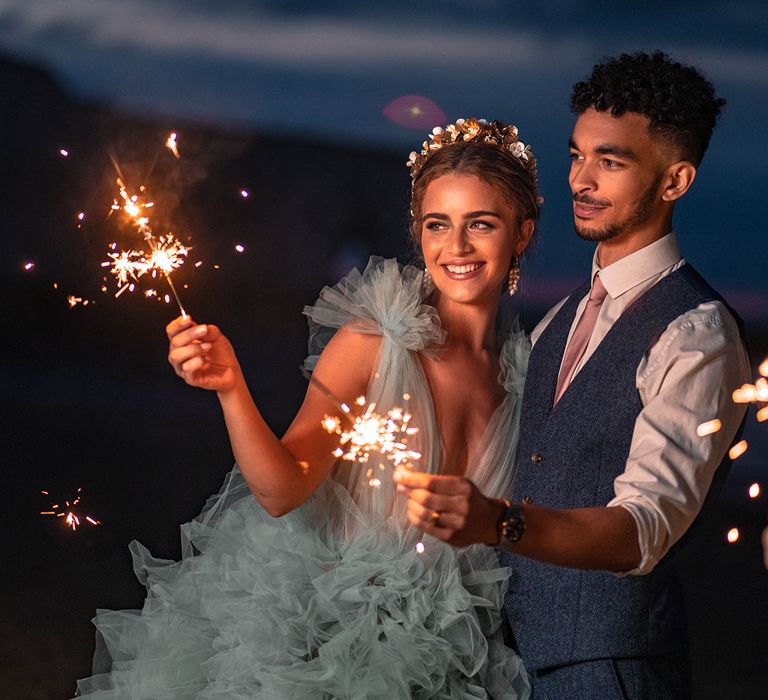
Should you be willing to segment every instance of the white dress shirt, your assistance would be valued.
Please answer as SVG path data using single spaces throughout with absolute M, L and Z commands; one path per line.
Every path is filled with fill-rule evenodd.
M 615 497 L 606 506 L 622 506 L 632 514 L 637 526 L 641 563 L 628 574 L 647 574 L 686 531 L 700 510 L 715 473 L 746 411 L 746 406 L 732 403 L 731 392 L 751 377 L 749 361 L 734 318 L 720 301 L 702 304 L 675 319 L 641 360 L 636 373 L 636 385 L 643 407 L 636 420 L 628 458 L 623 473 L 614 480 Z M 591 279 L 598 273 L 608 293 L 603 303 L 587 348 L 576 369 L 577 374 L 622 313 L 636 298 L 683 264 L 674 233 L 670 232 L 659 240 L 601 269 L 594 254 Z M 717 418 L 722 421 L 722 430 L 700 438 L 696 429 L 703 422 Z M 532 332 L 531 341 L 535 343 L 563 303 L 564 299 L 550 311 Z M 588 299 L 586 295 L 581 301 L 569 333 L 569 340 Z

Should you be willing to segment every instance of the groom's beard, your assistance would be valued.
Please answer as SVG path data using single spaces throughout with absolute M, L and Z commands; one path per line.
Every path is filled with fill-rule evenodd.
M 574 220 L 575 231 L 580 238 L 588 241 L 599 242 L 609 240 L 628 230 L 641 226 L 647 222 L 651 216 L 658 186 L 660 180 L 652 183 L 647 189 L 634 203 L 634 211 L 625 220 L 613 223 L 601 228 L 590 228 Z M 589 205 L 590 197 L 574 195 L 573 199 Z

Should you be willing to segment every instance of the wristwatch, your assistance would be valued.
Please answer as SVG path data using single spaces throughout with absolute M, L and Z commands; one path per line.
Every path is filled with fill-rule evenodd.
M 499 536 L 499 542 L 516 543 L 521 539 L 525 532 L 526 527 L 522 509 L 519 504 L 514 504 L 506 499 L 502 499 L 506 507 L 498 526 Z

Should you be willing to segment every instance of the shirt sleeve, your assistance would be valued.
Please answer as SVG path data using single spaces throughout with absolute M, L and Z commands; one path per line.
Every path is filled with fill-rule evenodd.
M 707 302 L 674 320 L 646 355 L 638 368 L 636 382 L 644 406 L 636 421 L 628 458 L 624 472 L 614 480 L 615 497 L 607 506 L 622 506 L 630 512 L 636 522 L 641 558 L 639 566 L 627 574 L 648 574 L 688 528 L 700 510 L 718 466 L 733 440 L 746 411 L 746 406 L 732 403 L 731 395 L 734 389 L 750 380 L 749 361 L 734 318 L 721 302 Z M 702 437 L 697 434 L 699 424 L 718 418 L 723 425 L 719 431 Z

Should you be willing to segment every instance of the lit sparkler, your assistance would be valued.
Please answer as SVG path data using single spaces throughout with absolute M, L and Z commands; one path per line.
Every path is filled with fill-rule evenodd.
M 57 503 L 50 504 L 50 510 L 40 511 L 40 514 L 46 516 L 53 516 L 64 519 L 64 522 L 73 532 L 84 523 L 88 523 L 93 526 L 97 526 L 102 523 L 90 515 L 83 513 L 80 506 L 82 487 L 76 490 L 74 498 L 64 501 L 64 507 Z M 49 493 L 44 490 L 40 492 L 48 497 Z
M 395 467 L 412 463 L 421 457 L 420 453 L 410 449 L 407 444 L 408 438 L 418 432 L 418 428 L 409 425 L 412 415 L 400 407 L 395 407 L 383 415 L 376 412 L 376 403 L 368 403 L 362 415 L 351 417 L 349 411 L 344 412 L 352 424 L 347 428 L 343 428 L 340 418 L 325 416 L 322 425 L 328 433 L 339 435 L 339 446 L 333 453 L 335 457 L 348 461 L 353 461 L 367 465 L 372 455 L 380 455 Z M 381 481 L 374 467 L 369 467 L 366 473 L 370 486 L 377 487 L 381 486 Z M 366 398 L 362 396 L 355 402 L 360 406 L 365 406 Z M 386 471 L 386 463 L 380 462 L 378 466 L 379 471 Z
M 148 245 L 149 250 L 131 249 L 108 253 L 109 260 L 102 263 L 102 267 L 110 268 L 118 284 L 117 298 L 126 291 L 133 291 L 135 282 L 148 273 L 155 279 L 158 273 L 164 275 L 175 298 L 183 317 L 187 316 L 170 276 L 172 272 L 183 264 L 190 249 L 185 246 L 170 232 L 158 237 L 152 233 L 149 211 L 155 203 L 146 199 L 146 188 L 141 187 L 138 194 L 130 194 L 122 180 L 117 178 L 120 199 L 114 198 L 111 210 L 124 212 Z M 115 250 L 116 246 L 112 244 L 110 249 Z
M 368 403 L 365 397 L 361 396 L 356 399 L 355 404 L 366 409 L 360 414 L 355 416 L 350 406 L 336 397 L 323 383 L 302 367 L 302 374 L 340 409 L 342 417 L 325 415 L 321 423 L 327 433 L 339 435 L 339 445 L 331 454 L 340 459 L 367 465 L 376 454 L 384 458 L 375 466 L 369 466 L 365 474 L 370 486 L 377 488 L 382 484 L 381 478 L 389 465 L 395 468 L 410 468 L 421 458 L 421 453 L 411 449 L 408 445 L 409 438 L 418 433 L 418 428 L 410 424 L 413 415 L 401 407 L 394 407 L 382 415 L 376 412 L 375 402 Z M 410 400 L 410 394 L 403 394 L 404 401 Z M 343 427 L 343 421 L 347 422 L 349 427 Z

